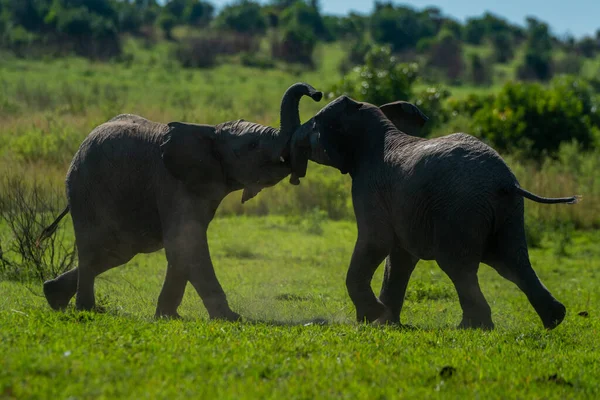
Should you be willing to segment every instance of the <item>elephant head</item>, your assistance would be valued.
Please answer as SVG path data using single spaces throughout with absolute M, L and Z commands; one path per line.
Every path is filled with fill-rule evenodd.
M 312 118 L 300 127 L 293 135 L 291 145 L 291 153 L 292 175 L 290 179 L 291 184 L 299 185 L 299 178 L 305 176 L 309 159 L 320 164 L 331 166 L 337 168 L 344 174 L 349 172 L 356 156 L 357 150 L 364 150 L 365 146 L 369 146 L 369 140 L 363 136 L 365 131 L 379 132 L 382 124 L 397 134 L 418 136 L 420 128 L 425 124 L 428 119 L 415 105 L 404 101 L 397 101 L 377 107 L 368 103 L 358 102 L 346 96 L 340 96 L 322 109 Z
M 213 126 L 176 122 L 168 123 L 169 129 L 161 146 L 162 157 L 166 167 L 173 176 L 182 181 L 192 190 L 207 190 L 225 184 L 229 191 L 243 189 L 242 203 L 252 198 L 263 188 L 274 185 L 287 176 L 291 171 L 289 156 L 289 144 L 293 134 L 300 125 L 300 121 L 298 108 L 301 97 L 306 95 L 319 102 L 323 94 L 306 83 L 296 83 L 287 89 L 281 101 L 280 118 L 280 130 L 274 128 L 243 120 L 230 121 Z

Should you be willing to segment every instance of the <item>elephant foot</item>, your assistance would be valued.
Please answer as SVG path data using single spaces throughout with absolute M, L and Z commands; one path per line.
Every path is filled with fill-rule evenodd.
M 99 314 L 103 314 L 108 313 L 108 309 L 104 306 L 100 305 L 87 306 L 77 306 L 77 304 L 75 309 L 79 312 L 90 312 Z
M 551 330 L 555 328 L 562 323 L 566 315 L 566 307 L 561 303 L 555 300 L 549 308 L 547 312 L 539 316 L 542 320 L 543 324 L 546 329 Z
M 388 315 L 391 317 L 391 314 L 385 305 L 378 301 L 377 301 L 366 307 L 357 308 L 357 322 L 362 323 L 364 322 L 369 323 L 373 322 L 381 318 L 382 322 L 386 320 Z
M 217 315 L 210 315 L 210 319 L 222 320 L 227 321 L 233 322 L 240 321 L 242 317 L 238 314 L 230 310 L 228 312 Z
M 374 325 L 399 325 L 400 323 L 399 318 L 395 317 L 389 308 L 386 307 L 381 315 L 376 319 L 373 322 Z
M 493 330 L 494 328 L 494 323 L 490 320 L 479 320 L 479 319 L 463 317 L 462 322 L 458 325 L 458 329 L 472 329 Z
M 208 312 L 210 320 L 211 319 L 230 321 L 237 321 L 241 320 L 241 316 L 237 313 L 231 310 L 226 299 L 223 297 L 215 297 L 207 299 L 203 299 L 204 304 Z
M 411 325 L 401 323 L 398 317 L 394 317 L 391 311 L 387 307 L 382 315 L 374 321 L 373 320 L 373 325 L 380 326 L 392 326 L 401 330 L 416 330 L 417 328 Z
M 65 292 L 60 282 L 56 280 L 49 280 L 43 283 L 43 291 L 46 299 L 51 308 L 55 310 L 62 310 L 66 309 L 73 295 Z
M 166 311 L 157 310 L 154 317 L 155 319 L 176 320 L 182 319 L 182 317 L 175 311 L 168 312 Z

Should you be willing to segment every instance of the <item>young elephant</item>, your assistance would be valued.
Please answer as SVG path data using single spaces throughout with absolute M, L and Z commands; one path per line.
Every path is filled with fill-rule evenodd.
M 225 294 L 216 277 L 209 253 L 207 241 L 207 228 L 223 198 L 233 191 L 243 189 L 242 203 L 253 197 L 263 188 L 274 185 L 291 172 L 288 154 L 291 135 L 300 124 L 298 109 L 300 98 L 305 95 L 319 102 L 323 94 L 304 82 L 288 88 L 281 101 L 281 130 L 241 120 L 228 122 L 213 126 L 173 122 L 168 124 L 156 123 L 135 115 L 120 115 L 94 129 L 81 145 L 72 162 L 66 178 L 68 206 L 52 225 L 45 229 L 40 240 L 51 235 L 62 217 L 71 212 L 78 251 L 79 267 L 44 283 L 44 294 L 53 309 L 64 309 L 76 292 L 76 309 L 89 310 L 95 307 L 94 278 L 108 269 L 124 264 L 137 254 L 153 252 L 165 247 L 168 263 L 166 277 L 158 301 L 156 316 L 176 317 L 188 279 L 202 299 L 210 317 L 236 320 L 240 316 L 230 309 Z
M 480 262 L 490 265 L 524 292 L 546 328 L 555 328 L 565 318 L 566 309 L 542 284 L 530 264 L 524 229 L 524 197 L 540 203 L 576 203 L 578 198 L 542 198 L 520 188 L 517 179 L 496 151 L 469 134 L 457 133 L 434 139 L 425 139 L 413 136 L 427 119 L 416 106 L 405 102 L 390 103 L 380 108 L 343 96 L 333 101 L 296 131 L 292 140 L 292 183 L 298 183 L 297 178 L 305 175 L 308 158 L 318 163 L 332 166 L 352 176 L 352 196 L 358 229 L 358 236 L 347 275 L 347 289 L 356 309 L 358 320 L 398 323 L 409 278 L 419 259 L 435 260 L 455 285 L 463 312 L 461 327 L 494 328 L 490 308 L 480 289 L 477 274 Z M 379 300 L 369 286 L 375 270 L 387 255 L 385 272 Z

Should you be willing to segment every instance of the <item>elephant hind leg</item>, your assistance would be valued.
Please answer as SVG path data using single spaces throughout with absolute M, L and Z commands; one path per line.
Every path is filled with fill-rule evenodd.
M 497 271 L 500 275 L 516 284 L 525 294 L 542 321 L 545 328 L 552 329 L 559 325 L 563 320 L 566 314 L 566 307 L 557 300 L 553 296 L 540 280 L 531 265 L 526 244 L 524 226 L 521 218 L 512 223 L 505 226 L 496 236 L 493 248 L 486 256 L 484 261 Z
M 68 305 L 71 299 L 75 294 L 77 290 L 78 267 L 66 272 L 54 279 L 44 282 L 43 287 L 44 294 L 51 308 L 55 310 L 64 310 Z
M 494 325 L 492 320 L 490 307 L 482 292 L 479 284 L 477 275 L 479 264 L 479 260 L 462 261 L 452 258 L 443 258 L 437 260 L 439 266 L 449 277 L 455 286 L 463 313 L 463 318 L 458 328 L 472 328 L 493 329 Z
M 76 310 L 95 310 L 95 297 L 94 290 L 95 278 L 102 273 L 113 268 L 124 264 L 130 260 L 133 256 L 127 252 L 127 256 L 116 251 L 111 251 L 106 248 L 101 246 L 97 246 L 92 250 L 85 250 L 85 247 L 78 251 L 79 259 L 78 275 L 76 299 Z

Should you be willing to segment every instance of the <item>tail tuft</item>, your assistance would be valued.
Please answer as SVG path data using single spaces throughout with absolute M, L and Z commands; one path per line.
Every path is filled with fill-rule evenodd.
M 583 196 L 581 195 L 577 195 L 573 196 L 573 198 L 574 199 L 567 203 L 568 204 L 575 204 L 579 203 L 582 199 Z
M 46 240 L 48 238 L 53 235 L 57 228 L 59 223 L 65 215 L 69 213 L 70 209 L 69 205 L 66 206 L 66 207 L 61 213 L 54 221 L 52 224 L 44 229 L 36 241 L 36 247 L 39 248 L 42 241 Z

